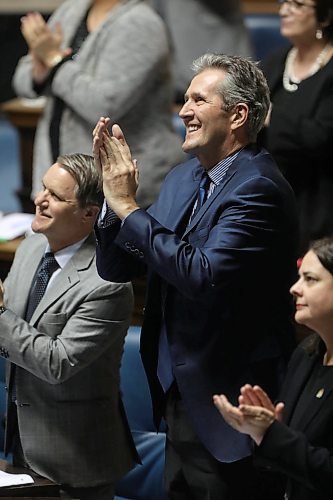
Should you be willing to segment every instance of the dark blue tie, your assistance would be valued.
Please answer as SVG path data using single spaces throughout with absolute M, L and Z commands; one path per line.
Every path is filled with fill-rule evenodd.
M 33 314 L 44 294 L 48 283 L 53 273 L 59 266 L 55 258 L 53 253 L 47 252 L 44 256 L 41 263 L 40 267 L 30 292 L 26 313 L 25 317 L 26 321 L 30 321 Z
M 190 218 L 191 222 L 195 216 L 205 202 L 206 201 L 211 180 L 209 176 L 206 172 L 204 172 L 201 179 L 197 196 L 196 203 L 194 207 L 194 209 Z

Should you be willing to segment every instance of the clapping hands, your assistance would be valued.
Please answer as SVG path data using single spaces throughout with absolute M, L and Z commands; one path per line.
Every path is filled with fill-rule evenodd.
M 38 80 L 42 80 L 52 67 L 63 58 L 71 54 L 72 50 L 70 48 L 62 49 L 63 37 L 62 29 L 59 23 L 56 24 L 54 29 L 52 30 L 45 21 L 41 14 L 37 12 L 31 12 L 21 18 L 21 31 L 28 45 L 30 53 L 32 56 L 34 68 L 34 76 Z
M 108 132 L 108 127 L 110 123 L 110 118 L 101 117 L 96 126 L 93 132 L 93 152 L 96 166 L 101 170 L 103 177 L 103 191 L 108 204 L 122 220 L 133 211 L 139 208 L 135 201 L 135 197 L 138 186 L 138 182 L 139 174 L 136 160 L 133 159 L 121 128 L 116 123 L 112 127 L 112 135 Z
M 215 405 L 227 423 L 240 432 L 249 435 L 259 446 L 267 430 L 275 420 L 281 421 L 284 407 L 284 403 L 279 403 L 275 406 L 262 388 L 258 386 L 253 386 L 246 384 L 241 389 L 241 393 L 239 397 L 239 407 L 234 406 L 230 403 L 225 395 L 214 395 L 213 400 Z

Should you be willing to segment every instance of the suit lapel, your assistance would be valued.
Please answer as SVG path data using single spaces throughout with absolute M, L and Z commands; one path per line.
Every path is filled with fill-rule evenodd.
M 56 277 L 50 288 L 40 302 L 36 308 L 31 319 L 30 323 L 34 324 L 38 321 L 40 317 L 45 311 L 71 288 L 80 281 L 79 271 L 82 271 L 90 267 L 95 254 L 95 243 L 93 235 L 90 235 L 77 252 L 73 256 L 66 265 Z
M 211 195 L 199 210 L 186 229 L 184 236 L 190 232 L 197 224 L 201 219 L 205 213 L 209 210 L 211 206 L 217 198 L 222 196 L 225 189 L 232 178 L 240 168 L 241 164 L 253 155 L 253 149 L 251 145 L 242 150 L 237 157 L 230 166 L 227 171 L 220 184 L 216 187 Z M 197 181 L 197 185 L 196 192 L 197 192 L 201 176 L 199 174 Z
M 170 204 L 169 211 L 165 213 L 162 221 L 160 222 L 173 232 L 175 232 L 180 237 L 182 236 L 184 227 L 187 223 L 191 214 L 191 209 L 192 209 L 198 193 L 199 185 L 202 175 L 203 168 L 197 159 L 193 159 L 194 164 L 192 167 L 191 175 L 185 179 L 181 186 L 181 196 L 177 197 L 177 191 L 174 195 L 174 202 Z M 190 164 L 187 168 L 191 169 Z

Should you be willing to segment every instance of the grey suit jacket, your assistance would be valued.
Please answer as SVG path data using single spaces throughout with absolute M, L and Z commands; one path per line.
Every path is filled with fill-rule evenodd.
M 0 318 L 0 353 L 16 365 L 15 378 L 19 432 L 26 461 L 34 471 L 59 483 L 77 487 L 91 487 L 115 481 L 132 467 L 137 457 L 126 419 L 119 391 L 119 371 L 125 335 L 130 321 L 133 299 L 131 285 L 105 282 L 98 276 L 95 265 L 95 246 L 93 236 L 89 237 L 57 276 L 37 307 L 29 324 L 23 320 L 31 283 L 47 243 L 43 235 L 33 235 L 25 240 L 17 251 L 14 262 L 5 283 L 5 303 L 8 309 Z M 11 417 L 8 413 L 5 450 L 9 452 Z M 12 363 L 8 372 L 8 387 L 12 388 Z

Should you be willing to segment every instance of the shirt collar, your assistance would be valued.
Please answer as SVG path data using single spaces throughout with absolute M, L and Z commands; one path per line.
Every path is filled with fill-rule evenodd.
M 87 238 L 89 236 L 86 236 L 86 237 L 77 242 L 62 249 L 55 253 L 54 256 L 58 264 L 61 269 L 65 267 L 65 266 L 73 256 L 79 249 Z M 45 252 L 52 252 L 51 248 L 50 247 L 48 243 Z
M 241 150 L 237 151 L 231 155 L 225 158 L 218 163 L 207 172 L 211 180 L 215 185 L 219 185 L 229 168 L 233 162 L 237 157 L 239 154 Z

